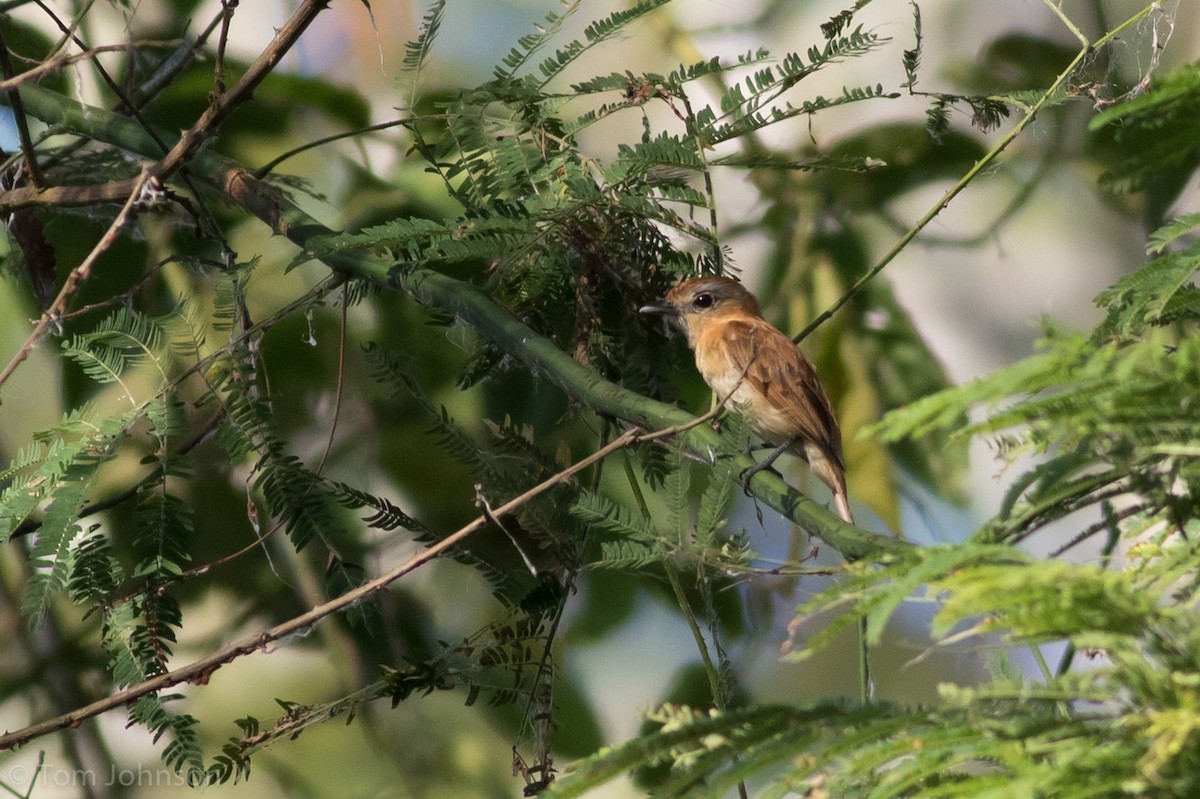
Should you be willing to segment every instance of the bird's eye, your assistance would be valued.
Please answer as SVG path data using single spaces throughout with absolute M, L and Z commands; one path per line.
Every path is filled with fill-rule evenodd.
M 708 293 L 701 293 L 696 296 L 693 301 L 694 306 L 701 309 L 711 308 L 714 303 L 714 297 Z

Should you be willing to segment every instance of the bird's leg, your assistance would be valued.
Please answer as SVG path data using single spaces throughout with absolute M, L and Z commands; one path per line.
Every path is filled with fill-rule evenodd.
M 750 482 L 754 475 L 763 470 L 772 470 L 772 464 L 786 451 L 792 446 L 793 442 L 789 440 L 779 445 L 768 457 L 743 471 L 741 477 L 744 495 L 751 496 Z

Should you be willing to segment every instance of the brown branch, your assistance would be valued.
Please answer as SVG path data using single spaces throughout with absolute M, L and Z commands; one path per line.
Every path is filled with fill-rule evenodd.
M 238 658 L 266 648 L 271 643 L 310 628 L 324 618 L 349 608 L 385 588 L 393 582 L 434 559 L 487 525 L 486 515 L 481 515 L 470 523 L 392 570 L 304 613 L 261 632 L 244 637 L 193 663 L 142 682 L 85 706 L 61 715 L 0 736 L 0 750 L 12 749 L 46 734 L 77 726 L 84 721 L 164 689 L 184 683 L 205 684 L 216 670 Z M 715 413 L 715 410 L 685 423 L 650 432 L 635 427 L 628 430 L 607 445 L 493 510 L 494 515 L 509 514 L 551 488 L 567 482 L 576 474 L 618 450 L 640 443 L 672 436 L 703 423 Z
M 105 233 L 82 262 L 70 273 L 52 304 L 42 315 L 33 330 L 20 349 L 0 374 L 0 388 L 9 379 L 19 364 L 25 360 L 49 327 L 61 318 L 71 297 L 81 284 L 87 280 L 95 264 L 115 241 L 133 213 L 138 201 L 151 178 L 148 170 L 143 170 L 142 174 L 136 179 L 124 205 Z
M 213 96 L 218 98 L 226 92 L 225 78 L 225 56 L 230 26 L 235 11 L 238 5 L 238 0 L 221 0 L 222 11 L 221 16 L 221 28 L 216 48 L 214 68 L 214 83 Z
M 100 184 L 41 187 L 34 185 L 17 188 L 0 194 L 0 213 L 7 213 L 24 208 L 33 207 L 59 207 L 86 206 L 109 202 L 121 202 L 130 196 L 139 178 L 115 180 Z
M 90 60 L 100 54 L 111 52 L 122 52 L 151 47 L 178 46 L 182 40 L 163 40 L 159 41 L 144 41 L 91 47 L 74 55 L 58 54 L 19 74 L 6 75 L 4 80 L 0 82 L 0 90 L 8 91 L 28 82 L 36 80 L 57 71 L 80 62 Z
M 200 118 L 179 140 L 155 168 L 155 173 L 163 179 L 182 167 L 209 134 L 239 106 L 250 99 L 257 86 L 267 77 L 304 31 L 328 5 L 331 0 L 304 0 L 300 7 L 284 26 L 278 30 L 276 36 L 232 88 L 216 97 Z
M 127 289 L 123 292 L 111 295 L 105 299 L 84 305 L 70 312 L 62 314 L 58 319 L 66 320 L 80 317 L 118 305 L 131 303 L 139 291 L 167 265 L 173 263 L 190 263 L 197 266 L 207 266 L 214 269 L 221 269 L 225 267 L 223 263 L 208 258 L 172 255 L 163 259 L 146 271 Z
M 179 73 L 195 59 L 198 53 L 218 26 L 221 15 L 217 14 L 187 47 L 178 47 L 173 54 L 164 60 L 156 69 L 134 92 L 134 98 L 143 105 L 158 96 L 164 88 L 174 82 Z

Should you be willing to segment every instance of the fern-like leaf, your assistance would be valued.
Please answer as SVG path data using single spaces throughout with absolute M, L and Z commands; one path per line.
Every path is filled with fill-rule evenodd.
M 604 536 L 649 544 L 658 543 L 661 539 L 654 527 L 646 520 L 634 514 L 622 505 L 617 504 L 600 495 L 585 490 L 570 511 L 571 515 L 588 525 L 591 529 Z
M 405 44 L 402 62 L 402 69 L 407 72 L 413 73 L 414 93 L 417 76 L 427 60 L 440 27 L 445 5 L 445 0 L 436 0 L 430 6 L 423 18 L 416 39 Z

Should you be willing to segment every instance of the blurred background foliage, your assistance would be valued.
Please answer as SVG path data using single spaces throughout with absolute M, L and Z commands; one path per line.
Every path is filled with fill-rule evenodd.
M 534 355 L 489 336 L 489 319 L 514 319 L 602 379 L 699 414 L 712 402 L 680 337 L 636 313 L 684 275 L 722 270 L 749 283 L 771 321 L 795 335 L 836 307 L 803 341 L 833 396 L 846 439 L 850 489 L 862 527 L 917 543 L 846 564 L 834 529 L 801 529 L 740 493 L 737 458 L 747 434 L 733 417 L 702 463 L 682 441 L 629 447 L 505 516 L 360 605 L 192 682 L 5 753 L 0 778 L 21 796 L 169 795 L 189 774 L 220 795 L 511 796 L 620 741 L 633 742 L 584 762 L 563 792 L 718 794 L 748 780 L 753 792 L 818 796 L 1190 795 L 1197 766 L 1195 575 L 1196 244 L 1197 9 L 1123 2 L 1063 4 L 755 3 L 740 7 L 649 1 L 639 4 L 333 3 L 158 192 L 147 196 L 0 389 L 0 524 L 3 529 L 3 727 L 13 731 L 183 665 L 348 591 L 601 447 L 642 411 L 597 414 L 583 391 Z M 16 2 L 0 12 L 8 76 L 85 52 L 24 83 L 23 114 L 5 92 L 0 358 L 7 364 L 118 215 L 128 194 L 65 203 L 28 190 L 128 182 L 165 154 L 97 110 L 63 121 L 72 99 L 172 141 L 243 77 L 300 3 Z M 276 236 L 213 176 L 220 163 L 244 165 L 268 197 L 311 218 Z M 493 316 L 471 326 L 416 287 L 427 269 L 484 292 Z M 800 466 L 785 464 L 784 477 L 827 501 Z M 868 649 L 873 679 L 860 696 L 861 649 Z M 30 175 L 27 146 L 45 175 Z

